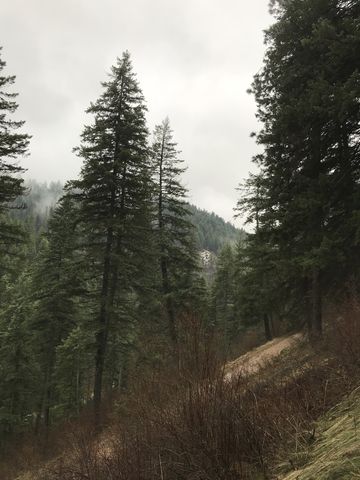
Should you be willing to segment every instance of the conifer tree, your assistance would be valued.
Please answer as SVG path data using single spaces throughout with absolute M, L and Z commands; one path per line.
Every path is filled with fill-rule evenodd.
M 28 424 L 30 428 L 29 420 L 36 407 L 36 400 L 39 387 L 39 371 L 35 356 L 32 348 L 29 319 L 32 313 L 32 307 L 29 271 L 19 270 L 17 281 L 1 287 L 5 289 L 6 303 L 1 306 L 0 311 L 0 445 L 7 435 Z
M 220 252 L 217 261 L 215 278 L 213 288 L 213 304 L 215 325 L 222 338 L 224 353 L 227 354 L 231 341 L 235 336 L 235 332 L 237 328 L 235 317 L 235 261 L 233 249 L 230 245 L 225 245 Z
M 0 387 L 2 393 L 0 401 L 1 409 L 0 417 L 1 430 L 9 431 L 29 413 L 31 393 L 32 374 L 31 363 L 29 359 L 29 343 L 27 338 L 28 318 L 29 307 L 26 301 L 26 288 L 28 284 L 24 271 L 24 267 L 20 267 L 13 257 L 14 252 L 20 253 L 18 247 L 25 237 L 24 229 L 14 220 L 9 218 L 9 210 L 18 196 L 24 193 L 23 179 L 19 175 L 25 171 L 18 163 L 19 158 L 26 155 L 30 137 L 26 134 L 19 132 L 24 122 L 13 120 L 13 114 L 17 111 L 16 94 L 8 89 L 15 83 L 15 76 L 6 75 L 3 71 L 7 65 L 2 58 L 2 50 L 0 46 L 0 288 L 0 372 L 2 380 Z
M 42 421 L 47 430 L 51 420 L 51 408 L 57 403 L 56 392 L 55 368 L 57 360 L 57 349 L 78 326 L 78 297 L 84 294 L 84 280 L 83 275 L 86 266 L 76 247 L 78 239 L 76 228 L 76 204 L 68 197 L 64 197 L 53 212 L 48 224 L 48 231 L 42 240 L 42 247 L 34 265 L 32 279 L 35 304 L 30 324 L 34 353 L 41 370 L 41 386 L 38 399 L 38 427 Z
M 12 116 L 16 111 L 18 106 L 15 100 L 17 94 L 7 89 L 15 82 L 15 76 L 4 75 L 3 71 L 6 65 L 5 61 L 1 57 L 1 46 L 0 49 L 0 256 L 11 250 L 15 244 L 21 241 L 23 234 L 17 225 L 7 220 L 6 213 L 9 207 L 16 198 L 24 192 L 23 180 L 19 175 L 25 170 L 18 163 L 18 159 L 26 154 L 30 138 L 29 135 L 18 132 L 24 122 L 13 120 Z
M 99 421 L 105 362 L 110 331 L 115 324 L 119 324 L 120 313 L 119 302 L 124 306 L 120 299 L 126 297 L 126 293 L 133 287 L 140 269 L 146 258 L 146 238 L 148 234 L 151 185 L 150 178 L 144 98 L 133 71 L 129 53 L 125 52 L 112 68 L 108 81 L 102 83 L 103 91 L 98 100 L 90 106 L 87 112 L 93 115 L 93 123 L 84 128 L 80 147 L 76 149 L 77 153 L 83 160 L 83 166 L 79 180 L 71 183 L 68 187 L 72 192 L 72 196 L 79 201 L 80 223 L 84 233 L 86 254 L 89 265 L 98 281 L 96 288 L 93 294 L 96 298 L 93 315 L 95 323 L 95 369 L 94 392 L 95 422 Z
M 154 137 L 151 151 L 154 171 L 155 197 L 157 211 L 156 232 L 158 242 L 162 295 L 168 321 L 170 337 L 175 347 L 178 341 L 178 333 L 176 327 L 176 317 L 180 309 L 180 304 L 185 305 L 190 296 L 190 292 L 196 278 L 196 265 L 194 245 L 193 226 L 189 217 L 190 213 L 186 201 L 187 190 L 181 183 L 181 176 L 184 171 L 183 162 L 179 157 L 177 146 L 173 139 L 173 135 L 168 117 L 161 124 L 156 126 L 154 132 Z
M 359 60 L 355 53 L 359 49 L 360 39 L 358 28 L 359 6 L 355 3 L 338 0 L 294 0 L 285 2 L 273 1 L 273 9 L 277 22 L 266 32 L 267 48 L 263 70 L 255 77 L 253 88 L 258 106 L 258 117 L 263 123 L 263 128 L 257 136 L 258 143 L 264 147 L 264 153 L 255 158 L 261 169 L 256 181 L 250 182 L 253 192 L 247 202 L 251 218 L 258 221 L 258 235 L 264 242 L 277 250 L 284 281 L 309 300 L 309 326 L 320 336 L 322 328 L 322 299 L 334 281 L 332 273 L 336 269 L 343 281 L 354 270 L 348 261 L 357 250 L 357 227 L 353 217 L 358 210 L 358 152 L 355 139 L 358 135 L 359 103 Z

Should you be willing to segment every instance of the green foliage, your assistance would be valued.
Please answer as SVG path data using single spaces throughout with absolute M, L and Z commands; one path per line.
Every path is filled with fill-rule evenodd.
M 236 317 L 237 313 L 235 309 L 236 295 L 236 283 L 235 256 L 233 247 L 230 245 L 226 245 L 221 250 L 217 260 L 217 267 L 214 281 L 212 289 L 212 311 L 213 323 L 217 331 L 221 334 L 222 346 L 224 353 L 228 353 L 229 348 L 232 341 L 236 336 L 237 331 L 239 324 Z
M 93 367 L 93 332 L 88 327 L 86 323 L 86 319 L 78 313 L 76 324 L 72 327 L 57 345 L 55 353 L 55 360 L 53 368 L 53 388 L 52 411 L 55 419 L 62 418 L 66 415 L 78 414 L 83 406 L 87 403 L 92 393 L 92 386 L 90 383 L 91 374 Z
M 3 265 L 3 257 L 7 254 L 13 255 L 16 251 L 16 246 L 24 240 L 24 235 L 22 229 L 16 224 L 8 220 L 8 212 L 9 208 L 16 198 L 24 192 L 23 180 L 20 175 L 24 170 L 18 163 L 18 158 L 26 155 L 30 137 L 26 134 L 17 131 L 22 127 L 24 122 L 13 120 L 13 116 L 16 111 L 18 106 L 15 100 L 17 94 L 7 90 L 15 82 L 15 76 L 9 76 L 2 74 L 6 64 L 1 57 L 1 46 L 0 49 L 0 276 Z
M 225 244 L 235 245 L 239 241 L 243 240 L 246 236 L 245 231 L 237 228 L 229 222 L 226 222 L 220 217 L 214 213 L 210 213 L 205 210 L 200 209 L 193 205 L 189 205 L 188 208 L 191 214 L 191 220 L 196 229 L 196 245 L 199 250 L 207 250 L 217 254 Z
M 42 242 L 41 248 L 33 269 L 32 279 L 33 297 L 35 301 L 30 327 L 32 331 L 33 348 L 36 359 L 41 371 L 41 395 L 38 401 L 38 414 L 48 428 L 51 410 L 55 404 L 61 402 L 66 392 L 60 392 L 60 397 L 56 396 L 56 385 L 59 380 L 55 378 L 54 370 L 57 363 L 57 347 L 67 342 L 68 338 L 79 326 L 79 295 L 86 293 L 84 282 L 85 264 L 81 256 L 77 255 L 76 207 L 70 198 L 65 197 L 59 203 L 49 220 L 48 231 Z M 77 408 L 81 399 L 79 397 Z
M 31 342 L 29 319 L 31 315 L 32 301 L 30 293 L 30 279 L 27 271 L 19 274 L 18 280 L 13 284 L 8 283 L 5 289 L 7 301 L 0 309 L 0 443 L 4 436 L 26 425 L 31 425 L 32 419 L 32 413 L 35 409 L 35 400 L 39 385 L 39 370 L 33 354 Z
M 154 175 L 156 211 L 155 237 L 157 242 L 162 294 L 162 303 L 167 313 L 169 328 L 169 332 L 173 342 L 177 344 L 176 318 L 180 313 L 190 307 L 191 290 L 198 279 L 196 257 L 194 241 L 194 227 L 191 221 L 186 198 L 187 191 L 180 182 L 180 176 L 184 172 L 183 161 L 179 159 L 168 117 L 161 124 L 155 127 L 154 136 L 151 153 Z
M 146 343 L 169 345 L 169 332 L 165 325 L 164 313 L 171 303 L 174 324 L 183 313 L 191 311 L 203 315 L 207 308 L 207 288 L 199 273 L 194 238 L 194 229 L 186 200 L 186 190 L 181 183 L 182 167 L 168 120 L 156 128 L 153 146 L 149 146 L 145 119 L 146 107 L 132 67 L 129 55 L 126 51 L 113 68 L 98 100 L 88 108 L 93 120 L 83 130 L 80 146 L 74 150 L 84 162 L 79 179 L 68 183 L 64 191 L 60 183 L 40 184 L 32 180 L 25 190 L 18 174 L 23 170 L 14 161 L 27 150 L 28 136 L 10 132 L 22 126 L 22 122 L 10 122 L 4 113 L 0 118 L 1 125 L 0 147 L 7 156 L 1 158 L 4 201 L 0 205 L 1 224 L 0 233 L 6 247 L 0 258 L 0 441 L 24 428 L 33 428 L 36 433 L 47 432 L 54 422 L 80 411 L 89 401 L 93 401 L 98 422 L 102 392 L 127 387 L 131 371 L 143 357 L 149 363 L 162 361 L 167 354 L 147 347 Z M 12 96 L 1 92 L 2 110 L 12 113 L 17 109 Z M 13 77 L 0 77 L 2 87 L 13 82 Z M 21 230 L 23 235 L 23 247 L 19 243 Z M 167 277 L 164 282 L 164 266 Z
M 102 83 L 103 91 L 98 100 L 90 106 L 87 112 L 93 116 L 93 122 L 84 128 L 81 138 L 81 145 L 75 150 L 83 162 L 80 179 L 72 182 L 67 187 L 67 193 L 78 205 L 78 220 L 83 242 L 83 249 L 93 280 L 91 294 L 93 298 L 92 316 L 95 335 L 95 364 L 94 401 L 97 418 L 99 415 L 104 373 L 110 333 L 116 328 L 122 328 L 123 311 L 127 304 L 121 300 L 136 292 L 137 285 L 146 268 L 149 242 L 144 239 L 150 231 L 151 217 L 151 199 L 152 187 L 145 118 L 146 109 L 143 96 L 133 72 L 129 53 L 125 52 L 112 68 L 108 81 Z
M 305 300 L 305 313 L 309 318 L 309 324 L 321 334 L 321 304 L 325 294 L 332 288 L 336 290 L 352 275 L 358 272 L 357 226 L 353 219 L 359 208 L 359 159 L 356 139 L 359 133 L 359 59 L 355 52 L 359 50 L 360 40 L 358 27 L 359 8 L 357 4 L 336 0 L 273 2 L 277 21 L 266 33 L 267 50 L 263 69 L 254 77 L 253 90 L 258 106 L 258 118 L 264 125 L 256 139 L 265 151 L 254 159 L 260 168 L 259 173 L 251 177 L 243 188 L 243 197 L 239 203 L 239 209 L 247 211 L 249 221 L 256 225 L 257 245 L 263 244 L 276 260 L 282 283 Z
M 32 400 L 32 396 L 35 386 L 33 379 L 35 368 L 32 361 L 28 335 L 28 319 L 31 303 L 28 297 L 29 292 L 28 285 L 29 281 L 25 271 L 23 255 L 27 253 L 23 244 L 26 238 L 25 234 L 19 223 L 9 218 L 8 212 L 16 198 L 24 192 L 23 181 L 20 175 L 24 169 L 18 165 L 18 159 L 26 154 L 30 136 L 18 132 L 24 122 L 13 120 L 13 115 L 16 111 L 18 106 L 15 100 L 17 94 L 7 90 L 15 81 L 15 76 L 4 76 L 3 71 L 6 65 L 0 55 L 0 430 L 1 434 L 11 433 L 16 426 L 27 420 L 28 406 Z
M 16 163 L 17 158 L 26 154 L 30 137 L 25 134 L 16 131 L 21 128 L 24 122 L 12 120 L 11 117 L 16 111 L 18 106 L 15 100 L 17 94 L 8 91 L 8 87 L 12 85 L 15 80 L 15 76 L 4 76 L 2 72 L 6 65 L 0 56 L 0 155 L 0 215 L 4 212 L 10 203 L 23 193 L 24 189 L 22 179 L 16 175 L 25 170 Z

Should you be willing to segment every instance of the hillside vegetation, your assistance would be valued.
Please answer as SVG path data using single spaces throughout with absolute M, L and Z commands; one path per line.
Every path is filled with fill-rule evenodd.
M 359 436 L 358 425 L 360 414 L 360 390 L 357 388 L 335 407 L 318 420 L 314 427 L 317 434 L 317 438 L 314 444 L 305 454 L 306 462 L 304 466 L 291 473 L 284 476 L 283 480 L 334 480 L 338 479 L 349 480 L 360 478 L 360 440 Z
M 199 250 L 207 250 L 216 254 L 220 252 L 221 248 L 228 244 L 235 246 L 236 243 L 245 239 L 246 235 L 245 231 L 237 228 L 229 222 L 227 222 L 219 216 L 214 213 L 210 213 L 193 205 L 188 206 L 192 216 L 192 221 L 196 229 L 196 240 Z
M 15 209 L 10 212 L 12 218 L 20 220 L 32 226 L 38 234 L 46 231 L 49 218 L 58 201 L 64 193 L 64 186 L 59 182 L 41 183 L 34 180 L 30 180 L 26 182 L 26 189 L 25 194 L 16 199 L 15 204 L 21 208 Z M 228 244 L 233 245 L 245 239 L 246 235 L 245 231 L 237 228 L 214 213 L 199 208 L 194 205 L 188 205 L 189 216 L 195 228 L 195 238 L 196 246 L 199 251 L 207 250 L 215 254 L 219 253 L 222 247 Z
M 359 436 L 357 423 L 360 401 L 358 385 L 360 378 L 360 366 L 358 362 L 360 339 L 358 312 L 349 308 L 346 318 L 339 320 L 336 327 L 341 334 L 335 341 L 331 335 L 325 338 L 322 345 L 313 346 L 297 335 L 270 342 L 250 352 L 223 368 L 210 348 L 211 340 L 203 337 L 204 331 L 193 320 L 186 323 L 181 352 L 181 369 L 176 373 L 171 368 L 137 380 L 129 392 L 113 399 L 112 406 L 108 411 L 107 427 L 101 435 L 95 435 L 85 414 L 80 422 L 71 423 L 59 430 L 64 438 L 55 435 L 58 452 L 50 462 L 39 459 L 38 467 L 29 469 L 19 480 L 54 480 L 157 479 L 247 479 L 318 480 L 359 478 Z M 37 446 L 31 446 L 34 452 L 38 452 Z M 25 450 L 30 455 L 30 445 Z M 19 458 L 18 465 L 25 461 Z

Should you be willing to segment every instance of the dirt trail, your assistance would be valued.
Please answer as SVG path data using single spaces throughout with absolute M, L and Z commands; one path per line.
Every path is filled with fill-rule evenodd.
M 241 373 L 246 374 L 254 374 L 268 361 L 273 359 L 280 355 L 283 351 L 292 347 L 303 338 L 303 333 L 298 333 L 291 336 L 277 338 L 248 352 L 235 360 L 227 364 L 225 368 L 225 379 L 230 380 Z

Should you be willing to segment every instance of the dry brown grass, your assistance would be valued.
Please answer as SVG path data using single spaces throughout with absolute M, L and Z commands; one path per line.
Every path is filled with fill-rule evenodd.
M 356 305 L 348 308 L 343 316 L 334 321 L 327 338 L 315 345 L 302 341 L 265 364 L 259 371 L 246 372 L 242 369 L 228 381 L 216 358 L 214 344 L 206 335 L 200 323 L 193 318 L 188 319 L 179 356 L 178 368 L 168 368 L 139 379 L 129 394 L 116 399 L 111 418 L 111 427 L 98 437 L 87 427 L 80 428 L 65 437 L 68 444 L 67 453 L 35 475 L 38 480 L 222 480 L 275 478 L 280 471 L 301 469 L 311 455 L 312 445 L 318 441 L 317 420 L 332 408 L 359 383 L 360 374 L 359 355 L 360 344 L 359 311 Z

